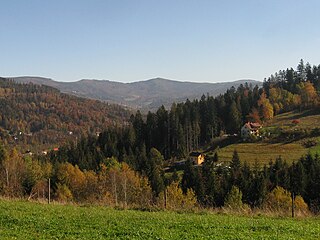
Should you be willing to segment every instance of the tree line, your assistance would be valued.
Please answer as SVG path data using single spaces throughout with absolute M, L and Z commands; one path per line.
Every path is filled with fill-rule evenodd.
M 23 156 L 15 150 L 17 149 L 7 150 L 0 144 L 0 195 L 8 197 L 47 200 L 49 196 L 49 190 L 53 200 L 61 202 L 67 202 L 101 204 L 111 206 L 124 208 L 131 207 L 142 209 L 156 208 L 165 206 L 170 209 L 190 209 L 196 206 L 197 201 L 195 195 L 191 189 L 184 194 L 178 182 L 173 179 L 167 181 L 163 181 L 162 168 L 159 167 L 163 161 L 163 157 L 156 149 L 152 149 L 150 153 L 149 170 L 145 175 L 133 170 L 126 162 L 119 162 L 115 157 L 106 158 L 103 163 L 100 163 L 98 168 L 94 170 L 81 170 L 78 166 L 68 162 L 52 162 L 42 157 L 37 158 L 28 156 Z M 166 191 L 166 200 L 164 204 L 164 197 L 163 190 L 166 184 Z
M 199 203 L 204 206 L 209 207 L 219 207 L 225 205 L 225 201 L 233 187 L 237 187 L 240 190 L 242 203 L 247 204 L 252 207 L 262 207 L 266 206 L 273 208 L 272 204 L 268 201 L 273 190 L 281 187 L 286 191 L 292 193 L 294 198 L 298 196 L 300 202 L 302 198 L 308 206 L 310 210 L 316 213 L 320 212 L 320 181 L 318 177 L 320 173 L 320 158 L 318 154 L 314 156 L 310 154 L 301 158 L 300 160 L 290 165 L 279 156 L 275 161 L 270 161 L 270 163 L 262 168 L 258 165 L 258 160 L 254 166 L 249 166 L 245 161 L 241 162 L 236 150 L 235 150 L 229 167 L 217 166 L 218 156 L 213 159 L 208 157 L 201 168 L 194 168 L 190 162 L 186 165 L 181 183 L 183 190 L 193 189 L 197 197 Z M 287 208 L 291 207 L 290 201 L 291 197 L 289 194 L 289 200 L 285 203 Z M 281 203 L 281 199 L 278 199 L 279 203 Z M 280 195 L 279 198 L 284 197 Z
M 216 163 L 220 160 L 217 154 L 214 158 L 206 158 L 204 164 L 200 167 L 194 167 L 189 160 L 184 167 L 184 171 L 181 177 L 175 172 L 170 175 L 165 175 L 163 169 L 164 159 L 160 152 L 153 147 L 146 157 L 146 169 L 142 172 L 136 171 L 125 162 L 120 162 L 114 157 L 104 159 L 96 170 L 81 170 L 78 165 L 67 162 L 51 162 L 46 159 L 39 159 L 28 156 L 21 157 L 15 149 L 8 151 L 0 145 L 0 195 L 11 197 L 25 197 L 29 199 L 47 199 L 49 194 L 48 179 L 51 178 L 51 194 L 54 200 L 68 202 L 102 204 L 111 206 L 149 208 L 156 207 L 174 209 L 191 209 L 197 206 L 202 208 L 231 207 L 236 209 L 247 208 L 256 208 L 274 211 L 284 211 L 289 212 L 291 208 L 291 198 L 295 199 L 295 208 L 306 213 L 310 210 L 315 213 L 320 212 L 320 181 L 318 177 L 320 173 L 320 156 L 308 154 L 290 166 L 280 157 L 262 168 L 257 164 L 251 167 L 245 162 L 241 162 L 235 149 L 230 166 L 223 166 Z

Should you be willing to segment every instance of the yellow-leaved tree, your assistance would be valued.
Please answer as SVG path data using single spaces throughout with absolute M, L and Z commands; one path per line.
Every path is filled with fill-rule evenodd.
M 151 188 L 146 177 L 142 177 L 125 163 L 119 163 L 115 158 L 109 159 L 110 165 L 108 166 L 101 164 L 100 166 L 100 170 L 98 174 L 99 190 L 99 197 L 102 202 L 107 205 L 124 207 L 131 206 L 129 207 L 149 208 L 151 203 L 152 197 L 152 193 Z
M 268 98 L 267 97 L 265 92 L 262 92 L 258 101 L 258 105 L 260 109 L 260 112 L 262 120 L 264 120 L 264 121 L 272 119 L 274 115 L 273 107 L 270 102 Z
M 159 196 L 159 203 L 160 207 L 166 207 L 167 209 L 174 210 L 189 210 L 195 208 L 197 203 L 197 200 L 194 192 L 190 189 L 187 190 L 186 194 L 184 194 L 177 181 L 176 181 L 172 183 L 166 188 L 166 192 L 161 192 Z
M 302 106 L 306 108 L 313 107 L 317 105 L 319 101 L 319 99 L 316 90 L 313 85 L 313 84 L 308 81 L 306 82 L 301 82 L 298 87 L 301 98 Z
M 264 208 L 278 213 L 291 214 L 292 202 L 291 197 L 291 193 L 283 188 L 279 186 L 277 186 L 268 194 L 264 203 Z M 305 202 L 301 196 L 296 196 L 294 202 L 295 206 L 295 210 L 300 213 L 307 213 L 308 211 L 308 206 Z

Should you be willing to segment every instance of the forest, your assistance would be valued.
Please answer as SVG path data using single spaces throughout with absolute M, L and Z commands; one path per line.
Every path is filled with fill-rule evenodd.
M 126 120 L 129 116 L 129 112 L 117 105 L 106 104 L 98 101 L 75 97 L 70 95 L 60 93 L 57 89 L 43 85 L 27 84 L 18 84 L 11 80 L 0 78 L 0 139 L 7 145 L 16 146 L 20 146 L 24 149 L 28 149 L 39 152 L 44 149 L 59 145 L 83 136 L 92 135 L 97 133 L 110 126 L 125 124 Z
M 242 125 L 248 121 L 264 123 L 278 114 L 290 111 L 319 110 L 320 74 L 320 66 L 312 66 L 301 61 L 296 69 L 287 69 L 274 74 L 265 80 L 262 88 L 245 84 L 237 88 L 231 88 L 224 94 L 215 97 L 204 95 L 198 100 L 174 103 L 169 111 L 162 106 L 155 112 L 150 112 L 145 116 L 139 111 L 130 117 L 128 125 L 107 126 L 99 135 L 88 134 L 75 142 L 71 141 L 61 145 L 58 151 L 52 151 L 47 156 L 23 157 L 14 149 L 3 146 L 0 151 L 0 166 L 1 170 L 0 189 L 2 195 L 14 197 L 47 198 L 47 179 L 51 179 L 53 197 L 58 201 L 97 202 L 114 206 L 130 206 L 144 208 L 152 206 L 183 209 L 197 206 L 207 208 L 226 206 L 237 208 L 261 208 L 279 211 L 290 211 L 293 198 L 296 209 L 300 211 L 318 213 L 320 204 L 320 156 L 309 154 L 301 157 L 299 161 L 289 164 L 280 157 L 263 166 L 258 165 L 259 157 L 257 155 L 257 164 L 253 166 L 246 163 L 246 159 L 240 159 L 235 149 L 229 166 L 218 165 L 220 155 L 207 156 L 202 166 L 193 166 L 189 160 L 184 166 L 182 175 L 175 171 L 169 174 L 164 170 L 169 162 L 187 158 L 189 152 L 209 146 L 213 139 L 224 134 L 237 136 Z M 23 127 L 30 131 L 32 125 L 24 124 Z M 34 98 L 35 94 L 29 93 L 29 97 Z M 1 90 L 3 95 L 9 90 Z M 28 88 L 35 88 L 39 88 L 32 85 Z

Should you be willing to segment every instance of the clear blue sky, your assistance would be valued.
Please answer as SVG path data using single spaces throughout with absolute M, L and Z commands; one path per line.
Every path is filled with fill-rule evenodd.
M 61 81 L 71 81 L 85 78 L 104 79 L 126 82 L 149 79 L 154 77 L 203 82 L 214 82 L 229 81 L 247 78 L 261 80 L 278 70 L 296 66 L 301 58 L 313 64 L 320 64 L 320 0 L 295 1 L 291 0 L 173 0 L 58 0 L 3 0 L 0 9 L 0 76 L 18 76 L 25 75 L 49 77 Z

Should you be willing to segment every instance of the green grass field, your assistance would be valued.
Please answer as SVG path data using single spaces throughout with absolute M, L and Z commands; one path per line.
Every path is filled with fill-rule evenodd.
M 118 210 L 102 207 L 85 207 L 66 205 L 51 205 L 41 204 L 19 201 L 0 200 L 0 239 L 180 239 L 299 239 L 320 239 L 320 218 L 293 219 L 289 218 L 236 216 L 222 214 L 202 213 L 152 212 L 146 212 L 131 210 Z

